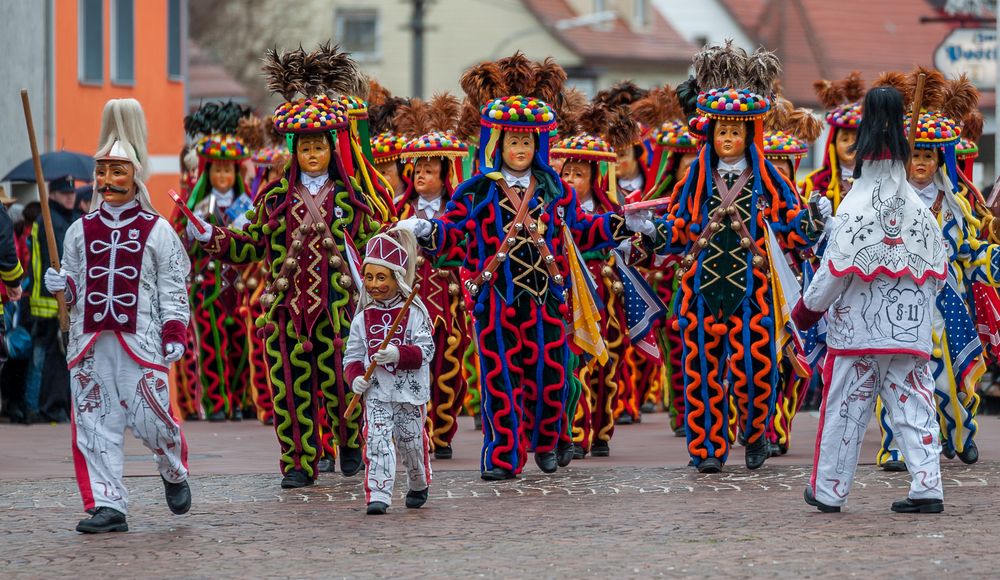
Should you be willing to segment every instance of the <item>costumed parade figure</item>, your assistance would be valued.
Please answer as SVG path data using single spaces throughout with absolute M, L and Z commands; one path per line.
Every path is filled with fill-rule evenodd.
M 211 421 L 242 420 L 242 399 L 249 382 L 247 326 L 239 311 L 246 290 L 241 272 L 232 266 L 210 256 L 196 239 L 183 234 L 188 220 L 178 209 L 172 222 L 188 248 L 193 270 L 191 301 L 193 308 L 193 326 L 198 347 L 198 386 L 194 388 L 188 383 L 193 377 L 182 377 L 181 389 L 187 392 L 201 392 L 206 418 Z M 188 208 L 210 223 L 224 228 L 233 223 L 238 229 L 245 220 L 244 215 L 252 203 L 243 180 L 242 171 L 243 161 L 251 155 L 243 138 L 236 134 L 241 119 L 250 115 L 249 110 L 232 103 L 208 103 L 185 119 L 185 128 L 189 135 L 198 140 L 194 146 L 200 160 L 199 176 L 187 200 Z
M 862 117 L 862 108 L 859 101 L 864 94 L 864 84 L 858 72 L 852 72 L 848 77 L 839 81 L 818 80 L 813 84 L 819 100 L 829 111 L 825 117 L 829 128 L 822 166 L 805 177 L 801 189 L 806 199 L 811 199 L 814 194 L 822 194 L 832 201 L 835 212 L 844 195 L 849 191 L 852 183 L 855 160 L 854 145 L 857 139 L 857 130 Z
M 390 234 L 379 234 L 368 241 L 362 268 L 364 283 L 356 315 L 350 325 L 350 335 L 344 355 L 347 377 L 355 394 L 364 396 L 365 484 L 367 512 L 370 516 L 384 514 L 392 501 L 398 451 L 402 458 L 408 484 L 406 502 L 407 508 L 419 508 L 426 502 L 431 478 L 428 438 L 425 425 L 431 390 L 431 364 L 435 347 L 430 315 L 419 296 L 407 303 L 407 298 L 413 291 L 416 244 L 411 231 L 395 230 Z M 366 368 L 371 364 L 377 365 L 370 379 L 366 381 Z
M 906 166 L 910 153 L 903 128 L 903 96 L 892 87 L 871 88 L 864 100 L 865 114 L 858 131 L 855 181 L 828 227 L 830 238 L 815 276 L 794 310 L 793 317 L 805 329 L 825 315 L 829 318 L 828 353 L 823 372 L 825 387 L 811 481 L 804 493 L 806 502 L 824 512 L 839 512 L 847 500 L 867 426 L 871 418 L 877 395 L 883 399 L 910 468 L 911 482 L 907 499 L 892 503 L 893 512 L 943 512 L 943 494 L 939 463 L 940 443 L 929 360 L 931 354 L 933 309 L 947 275 L 947 248 L 936 218 L 906 181 Z
M 579 361 L 576 371 L 582 387 L 572 420 L 573 430 L 574 458 L 582 458 L 587 454 L 604 457 L 610 454 L 609 444 L 614 432 L 617 398 L 627 379 L 624 375 L 624 356 L 630 344 L 622 294 L 625 290 L 615 266 L 615 257 L 607 250 L 584 251 L 581 257 L 595 282 L 597 298 L 603 306 L 600 322 L 600 334 L 606 346 L 606 355 Z M 629 110 L 623 106 L 611 111 L 597 104 L 588 107 L 579 116 L 579 131 L 561 140 L 552 147 L 550 155 L 552 159 L 562 159 L 561 178 L 574 190 L 580 209 L 588 215 L 619 211 L 622 205 L 616 188 L 615 165 L 617 158 L 614 145 L 630 148 L 638 135 L 638 126 L 631 120 Z
M 788 182 L 794 191 L 799 163 L 809 152 L 809 147 L 820 135 L 823 129 L 822 122 L 807 109 L 795 109 L 790 101 L 778 96 L 765 122 L 763 150 L 766 158 Z M 795 366 L 795 357 L 784 357 L 779 366 L 780 382 L 776 392 L 774 413 L 769 421 L 768 436 L 771 446 L 770 455 L 784 455 L 789 450 L 793 419 L 805 401 L 810 381 L 809 373 Z M 810 280 L 813 272 L 812 249 L 787 254 L 787 258 L 796 274 L 806 280 Z M 807 335 L 804 345 L 807 366 L 812 367 L 808 362 L 810 349 L 817 341 L 809 339 L 816 335 Z
M 430 361 L 431 399 L 429 409 L 429 428 L 435 459 L 450 459 L 453 454 L 451 444 L 458 427 L 458 419 L 466 394 L 466 384 L 463 372 L 463 358 L 470 340 L 459 268 L 465 257 L 463 247 L 455 246 L 433 255 L 423 252 L 415 257 L 417 278 L 420 283 L 420 298 L 429 313 L 434 335 L 434 358 Z M 410 184 L 397 208 L 399 218 L 439 219 L 445 212 L 445 205 L 463 179 L 462 167 L 469 148 L 454 136 L 460 112 L 460 102 L 453 96 L 445 93 L 436 95 L 429 103 L 414 98 L 407 104 L 400 106 L 395 118 L 397 129 L 409 139 L 401 154 L 403 161 L 413 164 Z
M 302 48 L 280 54 L 268 51 L 264 66 L 269 88 L 286 98 L 273 114 L 275 129 L 287 136 L 291 160 L 282 178 L 258 195 L 243 231 L 213 227 L 201 235 L 192 224 L 188 230 L 212 256 L 237 264 L 264 261 L 268 280 L 261 302 L 265 314 L 256 322 L 263 335 L 270 373 L 275 429 L 281 451 L 282 487 L 301 487 L 314 483 L 321 449 L 318 399 L 324 402 L 344 475 L 356 475 L 362 465 L 359 435 L 360 413 L 343 416 L 352 395 L 344 374 L 343 347 L 348 335 L 360 276 L 353 270 L 357 244 L 364 244 L 390 216 L 381 193 L 356 177 L 355 168 L 367 162 L 352 145 L 346 108 L 334 99 L 339 93 L 361 93 L 363 79 L 350 57 L 327 45 L 308 55 Z
M 170 224 L 153 209 L 145 184 L 150 160 L 147 154 L 145 116 L 139 103 L 133 99 L 117 99 L 105 104 L 100 131 L 100 149 L 96 155 L 94 210 L 70 226 L 66 236 L 62 270 L 48 269 L 44 283 L 51 292 L 64 290 L 71 320 L 67 353 L 73 405 L 73 457 L 84 508 L 92 516 L 79 522 L 77 532 L 94 533 L 129 530 L 126 520 L 128 497 L 123 481 L 125 428 L 129 428 L 153 454 L 164 485 L 168 507 L 175 515 L 187 512 L 191 503 L 187 465 L 187 447 L 179 425 L 169 406 L 168 366 L 183 355 L 186 329 L 190 314 L 186 281 L 191 266 L 185 249 Z
M 764 156 L 760 143 L 763 131 L 762 120 L 770 108 L 770 90 L 781 68 L 774 55 L 760 49 L 750 56 L 727 41 L 725 46 L 710 47 L 695 56 L 696 79 L 701 91 L 696 102 L 699 111 L 709 118 L 706 143 L 673 196 L 666 217 L 657 221 L 654 230 L 642 232 L 657 253 L 679 253 L 684 255 L 675 308 L 682 337 L 688 453 L 701 473 L 720 472 L 729 454 L 730 397 L 734 397 L 739 435 L 746 444 L 745 463 L 750 470 L 760 468 L 770 453 L 765 430 L 773 408 L 773 385 L 778 383 L 778 365 L 786 326 L 783 299 L 775 282 L 783 253 L 807 247 L 815 234 L 794 190 Z
M 957 165 L 956 147 L 959 143 L 963 120 L 970 116 L 978 103 L 978 90 L 964 78 L 946 82 L 941 72 L 919 68 L 911 74 L 907 87 L 915 83 L 914 77 L 921 72 L 927 74 L 921 112 L 917 120 L 915 148 L 910 166 L 910 183 L 923 203 L 932 213 L 944 236 L 948 258 L 948 279 L 933 306 L 933 347 L 930 367 L 933 379 L 944 454 L 970 464 L 978 461 L 978 450 L 974 440 L 978 427 L 976 420 L 979 398 L 976 388 L 986 369 L 986 346 L 994 343 L 1000 335 L 995 332 L 1000 326 L 996 286 L 1000 284 L 1000 247 L 980 240 L 988 235 L 976 211 L 977 202 L 984 209 L 981 197 L 971 184 L 966 182 Z M 880 399 L 879 417 L 883 435 L 877 462 L 889 471 L 904 471 L 909 457 L 900 453 L 898 428 L 892 423 L 886 400 Z M 903 93 L 912 100 L 913 94 Z
M 463 183 L 451 198 L 441 219 L 412 218 L 401 223 L 415 231 L 422 247 L 435 255 L 466 243 L 465 265 L 472 277 L 465 284 L 475 302 L 473 309 L 481 373 L 484 442 L 480 466 L 484 480 L 513 479 L 523 468 L 529 448 L 533 448 L 537 465 L 548 474 L 557 470 L 556 446 L 564 429 L 568 359 L 564 321 L 570 314 L 565 302 L 570 264 L 581 267 L 574 255 L 573 241 L 584 250 L 608 248 L 630 237 L 623 216 L 615 213 L 588 215 L 580 209 L 572 189 L 565 185 L 548 164 L 548 136 L 558 123 L 553 106 L 566 79 L 565 71 L 551 60 L 533 64 L 518 54 L 495 63 L 487 61 L 465 72 L 461 84 L 472 102 L 481 105 L 480 173 Z M 559 448 L 561 459 L 572 458 L 572 445 Z
M 21 282 L 24 272 L 16 252 L 14 228 L 5 206 L 0 205 L 0 280 L 4 287 L 4 294 L 10 303 L 16 303 L 22 296 Z M 9 356 L 7 341 L 7 334 L 11 329 L 7 329 L 2 296 L 0 294 L 0 372 Z

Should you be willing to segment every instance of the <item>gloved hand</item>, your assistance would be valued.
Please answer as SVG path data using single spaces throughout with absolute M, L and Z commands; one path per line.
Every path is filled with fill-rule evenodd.
M 186 225 L 185 230 L 189 237 L 203 243 L 207 242 L 211 239 L 212 233 L 212 226 L 199 216 L 195 215 L 194 219 L 201 224 L 204 229 L 204 233 L 200 233 L 193 220 L 189 219 Z
M 650 237 L 656 234 L 656 227 L 652 219 L 653 215 L 650 210 L 639 210 L 635 212 L 626 212 L 625 216 L 626 226 L 630 231 L 642 234 Z
M 57 270 L 49 266 L 44 275 L 44 283 L 47 290 L 51 293 L 55 293 L 66 289 L 67 281 L 67 274 L 63 269 Z
M 383 349 L 372 355 L 372 360 L 382 366 L 394 365 L 399 362 L 400 354 L 397 346 L 390 344 Z
M 363 395 L 367 391 L 370 386 L 369 382 L 365 380 L 363 376 L 359 376 L 354 379 L 352 383 L 351 388 L 352 392 L 358 395 Z
M 186 350 L 183 344 L 175 342 L 171 342 L 164 346 L 164 360 L 169 364 L 180 360 Z
M 426 237 L 431 233 L 432 227 L 430 221 L 421 218 L 412 217 L 397 221 L 394 227 L 397 228 L 407 230 L 414 234 L 415 238 L 422 238 Z
M 819 216 L 821 223 L 825 223 L 833 216 L 833 211 L 832 202 L 825 196 L 820 196 L 815 203 L 816 207 L 819 212 Z

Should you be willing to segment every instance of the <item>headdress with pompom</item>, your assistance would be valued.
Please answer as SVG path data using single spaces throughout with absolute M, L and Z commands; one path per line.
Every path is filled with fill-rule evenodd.
M 610 207 L 621 205 L 617 188 L 616 165 L 617 158 L 616 150 L 631 147 L 636 140 L 639 130 L 638 126 L 632 118 L 628 107 L 623 105 L 610 109 L 596 101 L 579 113 L 578 120 L 579 132 L 557 142 L 551 149 L 551 158 L 590 162 L 594 164 L 592 179 L 594 193 L 599 197 L 607 197 L 602 202 Z
M 400 157 L 405 160 L 414 160 L 422 158 L 439 158 L 448 164 L 448 177 L 446 181 L 448 192 L 452 193 L 463 180 L 463 162 L 468 154 L 468 146 L 456 136 L 462 106 L 459 100 L 448 92 L 435 94 L 431 100 L 426 102 L 417 98 L 412 99 L 406 104 L 399 107 L 395 120 L 396 128 L 407 140 Z
M 791 162 L 793 169 L 797 170 L 799 163 L 809 152 L 810 144 L 822 135 L 823 123 L 809 108 L 795 108 L 791 102 L 779 95 L 775 97 L 771 113 L 765 121 L 764 146 L 765 158 L 772 160 L 786 160 Z

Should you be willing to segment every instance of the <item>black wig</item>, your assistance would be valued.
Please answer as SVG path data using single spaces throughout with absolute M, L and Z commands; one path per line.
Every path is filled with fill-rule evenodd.
M 910 159 L 910 150 L 903 123 L 905 111 L 902 94 L 895 88 L 887 86 L 870 89 L 864 98 L 863 109 L 864 113 L 859 126 L 857 141 L 853 147 L 857 160 L 853 178 L 860 178 L 863 161 L 885 159 L 906 162 Z

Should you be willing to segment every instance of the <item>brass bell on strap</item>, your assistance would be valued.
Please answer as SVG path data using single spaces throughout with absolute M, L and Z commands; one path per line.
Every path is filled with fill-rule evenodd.
M 492 280 L 493 274 L 491 271 L 484 271 L 482 274 L 483 280 L 488 281 Z
M 655 272 L 654 273 L 654 280 L 658 282 L 663 280 L 665 274 L 661 271 L 657 271 Z
M 309 228 L 307 225 L 303 225 L 298 228 L 298 234 L 303 237 L 309 234 Z
M 283 266 L 289 270 L 293 271 L 297 269 L 298 265 L 297 260 L 292 257 L 287 257 L 284 261 Z
M 251 290 L 255 290 L 259 285 L 259 280 L 257 277 L 253 276 L 247 279 L 246 284 L 247 288 Z
M 682 261 L 682 265 L 684 269 L 688 269 L 689 268 L 693 265 L 694 261 L 694 257 L 690 255 L 686 255 Z
M 333 238 L 329 237 L 325 237 L 322 241 L 322 244 L 325 249 L 330 250 L 335 249 L 336 244 Z
M 338 270 L 343 264 L 343 259 L 338 256 L 332 256 L 329 260 L 330 266 Z
M 563 284 L 564 278 L 561 274 L 555 274 L 557 275 L 553 276 L 553 280 L 556 284 L 561 285 Z
M 554 256 L 550 254 L 549 254 L 544 257 L 544 260 L 546 264 L 550 264 L 554 262 L 555 260 Z
M 755 267 L 757 267 L 761 266 L 764 262 L 764 258 L 758 255 L 753 257 L 752 262 Z
M 457 296 L 460 290 L 459 285 L 457 284 L 452 283 L 448 285 L 448 294 L 452 296 Z
M 418 256 L 416 259 L 416 266 L 418 267 L 422 267 L 426 261 L 426 259 L 422 256 Z
M 623 283 L 619 281 L 615 281 L 612 285 L 612 292 L 617 295 L 621 295 L 624 291 L 624 287 Z
M 701 248 L 705 248 L 709 244 L 709 240 L 708 239 L 703 237 L 704 238 L 700 238 L 697 242 L 697 245 Z
M 201 284 L 203 283 L 205 279 L 203 275 L 201 274 L 197 274 L 194 278 L 194 282 L 197 284 Z
M 507 257 L 507 253 L 503 252 L 498 252 L 496 255 L 496 259 L 500 262 L 502 262 L 506 260 L 508 256 Z
M 289 283 L 288 278 L 282 277 L 275 280 L 275 288 L 281 292 L 286 292 L 289 287 Z
M 749 249 L 751 245 L 751 241 L 749 237 L 744 237 L 740 240 L 740 244 L 743 249 Z
M 718 222 L 710 222 L 710 228 L 713 232 L 717 232 L 722 229 L 722 224 Z
M 347 276 L 341 276 L 339 280 L 340 285 L 343 289 L 348 290 L 353 286 L 353 282 L 351 277 Z
M 263 293 L 260 298 L 260 303 L 264 310 L 269 310 L 273 304 L 275 300 L 275 295 L 268 293 Z
M 735 216 L 737 214 L 738 210 L 738 209 L 735 205 L 731 205 L 726 208 L 726 213 L 731 216 Z
M 296 239 L 291 244 L 292 249 L 297 252 L 302 250 L 303 245 L 302 240 Z
M 613 269 L 608 265 L 604 265 L 601 270 L 601 275 L 605 278 L 609 278 L 611 277 L 613 273 Z
M 320 223 L 314 223 L 313 226 L 313 231 L 318 234 L 322 234 L 324 230 L 324 224 Z

